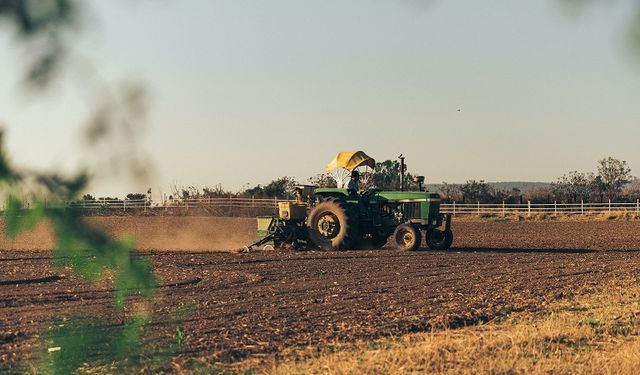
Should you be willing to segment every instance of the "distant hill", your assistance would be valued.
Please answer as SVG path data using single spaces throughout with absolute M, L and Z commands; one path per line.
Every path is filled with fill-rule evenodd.
M 543 187 L 547 187 L 551 185 L 551 183 L 545 182 L 523 182 L 515 181 L 513 182 L 487 182 L 487 184 L 491 186 L 497 190 L 505 190 L 509 191 L 515 188 L 519 189 L 523 194 L 530 190 L 534 188 Z M 443 184 L 427 184 L 427 190 L 435 192 L 440 192 L 440 188 Z M 463 185 L 461 184 L 455 184 L 458 185 Z

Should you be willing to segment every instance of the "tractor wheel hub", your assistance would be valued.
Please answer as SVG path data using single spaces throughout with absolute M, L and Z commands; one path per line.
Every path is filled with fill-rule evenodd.
M 339 231 L 339 224 L 337 218 L 332 214 L 326 214 L 319 219 L 317 227 L 320 234 L 325 237 L 335 237 Z

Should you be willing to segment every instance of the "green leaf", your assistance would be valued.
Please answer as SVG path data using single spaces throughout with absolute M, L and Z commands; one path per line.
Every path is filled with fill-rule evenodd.
M 5 232 L 10 238 L 14 239 L 21 233 L 25 231 L 32 230 L 42 219 L 45 215 L 44 203 L 36 201 L 33 205 L 33 208 L 26 209 L 21 201 L 21 200 L 13 196 L 9 196 L 4 214 L 5 218 Z

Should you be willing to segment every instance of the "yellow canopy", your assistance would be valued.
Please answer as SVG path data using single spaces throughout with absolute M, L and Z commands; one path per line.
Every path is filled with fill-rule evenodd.
M 336 156 L 326 167 L 326 171 L 330 172 L 338 168 L 344 168 L 350 172 L 357 168 L 361 166 L 369 166 L 371 169 L 375 168 L 375 160 L 366 155 L 363 151 L 349 151 L 347 152 L 339 152 Z

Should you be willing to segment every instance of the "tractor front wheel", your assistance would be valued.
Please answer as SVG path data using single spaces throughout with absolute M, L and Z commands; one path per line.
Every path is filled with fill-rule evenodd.
M 336 199 L 330 198 L 323 201 L 312 208 L 307 219 L 307 228 L 311 241 L 322 250 L 344 250 L 355 245 L 355 243 L 359 237 L 356 219 L 351 214 L 346 205 L 343 201 Z
M 420 230 L 416 226 L 409 224 L 400 224 L 396 229 L 393 236 L 398 249 L 412 251 L 417 250 L 420 246 L 422 238 Z
M 432 250 L 448 250 L 451 246 L 453 242 L 453 234 L 451 230 L 446 230 L 442 231 L 437 229 L 433 229 L 427 232 L 427 239 L 426 237 L 428 247 Z

